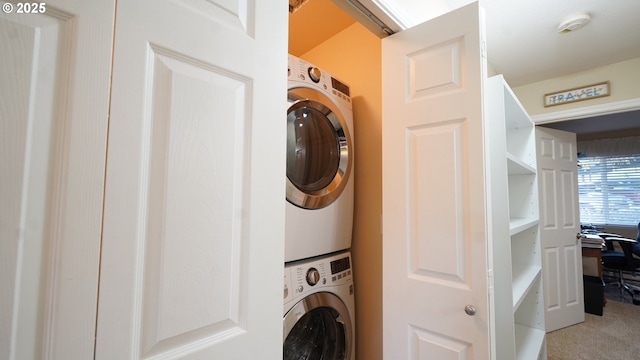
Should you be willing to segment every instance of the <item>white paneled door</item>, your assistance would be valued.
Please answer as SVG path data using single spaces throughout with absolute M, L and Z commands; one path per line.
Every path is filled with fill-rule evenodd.
M 545 323 L 547 332 L 569 326 L 584 321 L 584 310 L 581 243 L 576 236 L 580 231 L 577 179 L 577 158 L 576 135 L 572 133 L 538 126 L 536 130 L 536 138 L 540 215 L 540 222 L 545 302 Z
M 20 3 L 4 4 L 0 18 L 0 141 L 0 167 L 0 359 L 106 359 L 171 358 L 277 358 L 281 356 L 281 328 L 284 214 L 285 133 L 283 118 L 286 108 L 286 2 L 226 1 L 117 1 L 50 0 L 26 14 L 18 14 Z
M 283 117 L 286 112 L 286 74 L 287 4 L 283 1 L 270 2 L 246 0 L 214 1 L 183 0 L 147 1 L 117 1 L 113 75 L 98 316 L 96 359 L 276 359 L 282 355 L 282 296 L 284 216 L 285 132 Z
M 0 359 L 14 360 L 31 359 L 89 359 L 93 357 L 101 230 L 104 169 L 106 150 L 113 15 L 113 2 L 108 0 L 83 1 L 65 0 L 51 0 L 34 7 L 31 3 L 2 2 L 4 10 L 0 14 L 0 188 Z
M 483 39 L 481 8 L 475 3 L 384 39 L 382 60 L 383 76 L 383 318 L 384 359 L 485 359 L 489 357 L 489 313 L 488 297 L 486 219 L 484 164 L 482 88 L 486 73 L 486 57 L 481 54 Z

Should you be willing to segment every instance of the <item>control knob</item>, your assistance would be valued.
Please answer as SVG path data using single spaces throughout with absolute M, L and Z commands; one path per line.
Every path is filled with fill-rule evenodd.
M 309 268 L 306 275 L 306 280 L 309 285 L 312 286 L 316 285 L 320 279 L 320 275 L 319 271 L 315 268 Z
M 308 72 L 308 73 L 310 77 L 313 82 L 317 83 L 320 81 L 321 77 L 321 71 L 316 67 L 309 67 Z

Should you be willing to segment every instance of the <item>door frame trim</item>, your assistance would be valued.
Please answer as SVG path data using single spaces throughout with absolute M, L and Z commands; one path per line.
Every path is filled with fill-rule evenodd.
M 640 110 L 640 98 L 635 98 L 633 99 L 625 100 L 597 105 L 582 107 L 574 109 L 558 111 L 544 114 L 532 115 L 531 118 L 535 125 L 545 124 L 570 120 L 575 120 L 598 116 L 638 110 Z

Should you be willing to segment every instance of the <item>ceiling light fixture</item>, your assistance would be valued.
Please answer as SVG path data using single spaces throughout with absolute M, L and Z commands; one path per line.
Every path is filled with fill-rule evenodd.
M 589 23 L 591 19 L 590 14 L 583 12 L 579 13 L 573 14 L 567 17 L 562 21 L 558 27 L 558 33 L 566 33 L 577 30 L 583 27 Z

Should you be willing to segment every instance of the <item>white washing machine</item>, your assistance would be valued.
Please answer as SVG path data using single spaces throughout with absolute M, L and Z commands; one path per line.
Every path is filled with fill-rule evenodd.
M 350 248 L 352 232 L 354 192 L 353 169 L 353 117 L 349 86 L 322 70 L 299 58 L 289 55 L 287 130 L 287 174 L 286 199 L 285 263 L 330 253 Z
M 290 263 L 285 267 L 284 284 L 283 352 L 283 360 L 314 359 L 355 360 L 355 310 L 353 276 L 350 253 L 343 252 L 323 257 Z

